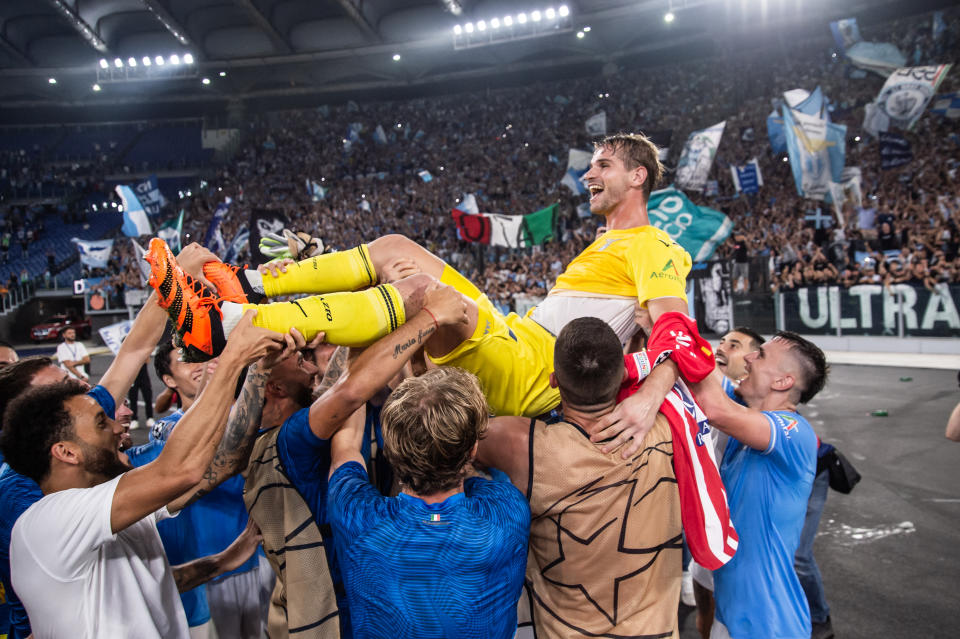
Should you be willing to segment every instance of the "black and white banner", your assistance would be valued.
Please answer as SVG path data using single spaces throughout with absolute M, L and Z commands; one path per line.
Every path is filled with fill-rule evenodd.
M 879 132 L 879 151 L 882 169 L 887 170 L 895 168 L 909 163 L 913 158 L 912 148 L 908 140 L 898 134 L 890 132 Z
M 282 235 L 283 230 L 289 223 L 286 215 L 282 210 L 270 209 L 252 209 L 249 229 L 249 241 L 251 261 L 254 266 L 267 262 L 270 258 L 263 256 L 259 249 L 261 237 L 271 233 Z
M 842 335 L 858 335 L 895 336 L 899 334 L 899 325 L 902 321 L 904 335 L 919 337 L 960 337 L 960 285 L 938 285 L 931 291 L 922 286 L 903 284 L 893 285 L 888 289 L 879 284 L 862 284 L 845 289 L 836 286 L 799 289 L 782 293 L 782 316 L 785 329 L 804 334 L 836 334 L 838 329 Z

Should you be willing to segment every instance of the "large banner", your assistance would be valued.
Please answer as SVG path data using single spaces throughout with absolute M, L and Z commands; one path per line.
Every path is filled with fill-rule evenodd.
M 687 251 L 695 262 L 708 260 L 716 249 L 732 232 L 733 222 L 721 212 L 705 207 L 698 206 L 689 200 L 683 192 L 671 187 L 652 192 L 648 205 L 649 219 L 653 225 L 664 230 Z
M 921 285 L 895 284 L 888 289 L 879 284 L 861 284 L 846 289 L 836 286 L 799 289 L 782 293 L 784 329 L 804 334 L 836 334 L 838 329 L 845 335 L 881 335 L 895 336 L 899 334 L 899 323 L 903 322 L 904 335 L 935 337 L 960 337 L 960 285 L 939 284 L 932 292 Z
M 735 188 L 737 192 L 752 193 L 757 193 L 759 189 L 763 184 L 762 173 L 757 159 L 753 158 L 746 165 L 731 165 L 731 172 Z
M 912 148 L 908 140 L 898 134 L 890 132 L 879 132 L 879 144 L 878 148 L 881 162 L 881 169 L 886 170 L 896 168 L 909 163 L 913 158 Z
M 933 66 L 911 67 L 898 69 L 889 76 L 877 97 L 876 102 L 879 107 L 890 119 L 890 123 L 901 128 L 911 129 L 921 116 L 949 70 L 952 64 L 942 64 Z
M 702 191 L 707 181 L 710 169 L 723 134 L 726 122 L 724 121 L 705 129 L 693 132 L 689 137 L 685 145 L 677 167 L 676 180 L 678 186 L 685 189 L 695 191 Z
M 788 155 L 798 194 L 809 199 L 824 200 L 830 192 L 830 183 L 841 183 L 845 159 L 846 126 L 831 123 L 822 118 L 802 113 L 783 105 L 783 113 Z
M 830 28 L 838 48 L 844 53 L 851 47 L 862 40 L 856 18 L 848 18 L 835 21 L 830 23 Z
M 695 311 L 698 321 L 702 320 L 702 325 L 707 331 L 720 335 L 724 334 L 733 328 L 734 317 L 731 290 L 730 260 L 717 260 L 704 263 L 697 263 L 687 278 L 695 281 Z

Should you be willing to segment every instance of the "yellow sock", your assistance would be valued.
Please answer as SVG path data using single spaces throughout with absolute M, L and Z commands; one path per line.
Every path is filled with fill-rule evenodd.
M 480 290 L 472 283 L 455 269 L 448 264 L 445 266 L 440 279 L 441 283 L 454 287 L 457 291 L 473 300 L 477 300 L 482 294 Z
M 267 273 L 262 275 L 264 292 L 268 298 L 293 294 L 317 294 L 344 291 L 353 291 L 377 284 L 377 278 L 367 245 L 363 244 L 347 251 L 318 255 L 288 266 L 285 273 L 279 273 L 276 278 Z
M 311 296 L 294 301 L 257 305 L 243 305 L 243 311 L 253 308 L 258 311 L 253 321 L 254 325 L 285 334 L 291 327 L 297 328 L 309 342 L 321 331 L 326 332 L 325 342 L 339 345 L 360 347 L 367 346 L 396 329 L 405 322 L 404 302 L 398 290 L 390 283 L 358 292 L 344 292 Z

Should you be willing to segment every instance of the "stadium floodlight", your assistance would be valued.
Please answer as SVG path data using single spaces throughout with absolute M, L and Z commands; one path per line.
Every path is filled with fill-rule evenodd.
M 861 137 L 859 136 L 855 136 L 854 140 L 855 142 L 859 142 L 861 141 Z
M 119 58 L 114 59 L 114 64 L 116 68 L 122 68 L 123 66 L 123 61 Z
M 588 33 L 591 31 L 591 27 L 589 26 L 584 26 L 582 30 L 584 33 Z
M 479 20 L 476 24 L 476 26 L 477 30 L 481 32 L 486 30 L 486 22 L 483 20 Z
M 517 17 L 517 22 L 520 24 L 525 24 L 527 21 L 527 15 L 524 13 L 519 13 Z
M 48 83 L 52 85 L 58 84 L 56 78 L 52 77 L 51 77 L 49 78 L 48 79 Z
M 541 20 L 542 16 L 541 12 L 539 10 L 535 10 L 531 12 L 530 17 L 533 22 L 538 22 Z
M 179 65 L 180 63 L 180 58 L 177 54 L 174 54 L 170 55 L 169 60 L 172 65 Z
M 668 11 L 664 16 L 664 21 L 667 23 L 672 23 L 675 19 L 675 15 L 672 11 Z
M 505 16 L 503 19 L 503 25 L 507 27 L 511 27 L 513 24 L 513 20 L 512 16 Z
M 165 65 L 165 61 L 163 57 L 159 55 L 155 57 L 155 61 L 156 65 L 161 66 Z
M 211 82 L 209 78 L 205 77 L 201 81 L 204 86 L 205 86 L 210 84 Z
M 142 62 L 143 66 L 147 67 L 151 66 L 152 62 L 151 58 L 149 56 L 145 56 L 142 58 Z
M 585 33 L 582 31 L 578 31 L 576 35 L 576 36 L 578 39 L 582 39 L 585 37 Z
M 226 77 L 227 75 L 228 74 L 224 71 L 220 71 L 219 74 L 220 77 Z
M 454 26 L 453 31 L 455 35 L 461 35 L 463 30 L 462 26 L 458 24 Z
M 100 59 L 99 64 L 102 69 L 107 69 L 109 66 L 108 60 L 104 59 Z
M 546 8 L 545 15 L 548 20 L 554 20 L 556 17 L 556 13 L 555 8 L 551 7 L 547 9 Z
M 569 8 L 567 5 L 561 5 L 558 10 L 560 17 L 566 17 L 570 14 Z
M 401 56 L 399 53 L 395 53 L 392 57 L 393 61 L 397 62 L 401 60 Z
M 186 53 L 183 57 L 183 62 L 188 65 L 192 65 L 194 62 L 194 58 L 191 53 Z
M 92 89 L 94 92 L 98 92 L 101 91 L 101 86 L 98 84 L 96 83 L 92 85 Z
M 469 22 L 464 25 L 464 28 L 465 32 L 469 34 L 474 32 L 474 27 L 473 23 Z
M 128 57 L 127 65 L 130 67 L 135 67 L 137 66 L 137 62 L 136 58 L 132 57 L 130 57 L 129 59 Z
M 498 18 L 494 18 L 490 20 L 490 25 L 492 29 L 497 29 L 501 26 L 501 22 Z

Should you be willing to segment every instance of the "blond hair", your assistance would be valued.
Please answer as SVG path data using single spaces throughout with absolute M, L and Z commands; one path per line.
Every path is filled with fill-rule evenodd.
M 474 445 L 485 435 L 489 410 L 477 378 L 468 372 L 452 367 L 440 367 L 421 376 L 404 380 L 388 399 L 381 412 L 385 453 L 401 483 L 417 494 L 430 495 L 456 487 L 462 479 L 464 468 L 471 461 Z

